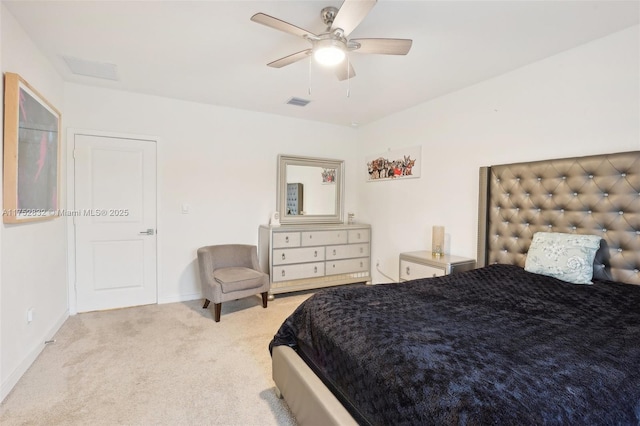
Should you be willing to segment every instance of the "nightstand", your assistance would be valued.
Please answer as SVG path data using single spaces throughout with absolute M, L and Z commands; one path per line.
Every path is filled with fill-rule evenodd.
M 444 254 L 438 257 L 429 251 L 417 251 L 401 253 L 399 257 L 399 274 L 400 282 L 405 281 L 422 278 L 435 277 L 470 270 L 475 268 L 476 261 L 474 259 Z

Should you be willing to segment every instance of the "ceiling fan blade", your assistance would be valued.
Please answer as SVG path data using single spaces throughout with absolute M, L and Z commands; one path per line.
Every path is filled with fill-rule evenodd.
M 338 28 L 342 29 L 346 38 L 362 21 L 376 4 L 377 0 L 345 0 L 338 12 L 331 26 L 331 30 L 333 31 Z
M 350 40 L 350 43 L 355 42 L 361 45 L 359 48 L 353 50 L 353 52 L 376 54 L 401 55 L 406 55 L 409 51 L 412 45 L 412 40 L 410 39 L 371 38 L 367 38 L 365 39 L 354 39 Z
M 348 63 L 348 72 L 347 70 L 347 66 L 342 65 L 344 64 L 339 64 L 335 69 L 335 73 L 338 79 L 338 80 L 343 81 L 356 76 L 355 71 L 353 67 L 349 61 Z
M 311 32 L 279 19 L 263 13 L 255 13 L 250 19 L 255 22 L 259 23 L 277 30 L 279 30 L 296 36 L 303 37 L 303 38 L 308 35 L 315 37 L 318 37 L 313 33 Z
M 307 50 L 300 51 L 284 57 L 267 64 L 270 67 L 277 68 L 281 68 L 285 66 L 301 60 L 307 58 L 311 53 L 312 49 L 305 49 Z

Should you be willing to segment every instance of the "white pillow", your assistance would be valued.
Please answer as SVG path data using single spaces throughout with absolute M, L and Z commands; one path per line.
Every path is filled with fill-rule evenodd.
M 595 255 L 600 246 L 601 237 L 592 235 L 585 235 L 547 232 L 536 232 L 533 237 L 525 263 L 525 271 L 549 276 L 575 284 L 592 284 L 593 266 Z

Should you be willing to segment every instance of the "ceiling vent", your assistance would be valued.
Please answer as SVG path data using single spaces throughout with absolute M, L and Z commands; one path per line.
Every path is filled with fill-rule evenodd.
M 310 100 L 302 99 L 303 98 L 292 97 L 286 102 L 287 104 L 301 107 L 305 107 L 307 105 L 311 102 Z
M 63 56 L 63 58 L 67 64 L 70 70 L 73 74 L 109 80 L 117 81 L 119 80 L 116 64 L 96 62 L 71 57 Z

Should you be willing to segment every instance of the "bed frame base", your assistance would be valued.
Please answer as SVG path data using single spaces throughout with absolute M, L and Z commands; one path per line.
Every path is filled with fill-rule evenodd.
M 278 398 L 284 398 L 299 425 L 359 425 L 326 386 L 304 362 L 294 350 L 287 346 L 275 346 L 272 352 L 272 375 L 276 386 L 275 391 Z

